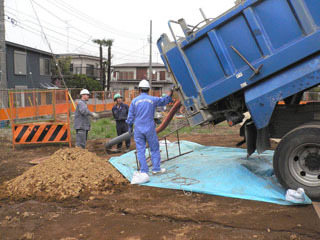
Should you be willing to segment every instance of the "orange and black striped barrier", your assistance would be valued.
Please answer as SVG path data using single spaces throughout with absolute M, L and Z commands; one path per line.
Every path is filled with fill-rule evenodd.
M 11 123 L 13 150 L 16 145 L 27 144 L 58 143 L 68 143 L 71 148 L 70 117 L 69 97 L 67 88 L 62 90 L 48 90 L 34 91 L 36 90 L 20 92 L 9 92 L 9 105 L 10 114 L 8 114 Z M 37 119 L 42 116 L 46 116 L 47 120 L 43 121 L 35 122 L 33 118 Z M 25 99 L 29 99 L 29 104 L 32 106 L 27 106 L 28 100 L 26 103 Z
M 46 122 L 44 123 L 39 123 L 19 124 L 15 124 L 12 129 L 13 133 L 13 147 L 18 144 L 28 144 L 49 143 L 69 143 L 69 146 L 71 146 L 71 138 L 69 125 L 66 123 L 59 123 L 55 122 L 55 123 Z

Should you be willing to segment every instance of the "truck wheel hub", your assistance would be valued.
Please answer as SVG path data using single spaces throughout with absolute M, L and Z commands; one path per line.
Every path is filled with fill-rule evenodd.
M 317 151 L 316 153 L 309 153 L 305 158 L 305 166 L 311 171 L 319 171 L 320 169 L 320 155 Z
M 289 170 L 294 178 L 299 182 L 307 186 L 320 186 L 320 144 L 302 144 L 294 149 L 290 154 L 289 163 Z

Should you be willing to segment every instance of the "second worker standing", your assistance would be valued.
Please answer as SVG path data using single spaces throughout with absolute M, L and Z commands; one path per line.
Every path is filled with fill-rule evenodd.
M 118 137 L 124 133 L 128 132 L 128 126 L 126 122 L 128 115 L 129 110 L 129 106 L 123 102 L 122 96 L 119 94 L 115 94 L 114 99 L 114 100 L 116 103 L 114 107 L 112 109 L 113 116 L 116 122 L 116 128 Z M 127 140 L 126 141 L 126 147 L 125 152 L 129 152 L 130 150 L 130 139 L 129 139 Z M 122 146 L 122 142 L 117 145 L 117 152 L 121 152 Z

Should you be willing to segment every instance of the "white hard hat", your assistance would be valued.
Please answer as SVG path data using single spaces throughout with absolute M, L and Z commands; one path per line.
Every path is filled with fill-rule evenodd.
M 143 79 L 144 80 L 141 80 L 138 86 L 140 88 L 150 88 L 149 82 L 147 80 Z
M 87 89 L 83 89 L 82 91 L 81 89 L 80 95 L 90 95 L 89 91 Z

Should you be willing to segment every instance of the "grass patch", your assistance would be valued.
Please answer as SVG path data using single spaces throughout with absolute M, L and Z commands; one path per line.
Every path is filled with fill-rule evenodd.
M 104 118 L 96 121 L 91 121 L 91 129 L 88 134 L 88 138 L 89 140 L 100 139 L 109 138 L 113 138 L 117 136 L 116 129 L 116 124 L 113 118 Z M 73 123 L 72 122 L 71 129 L 71 135 L 73 140 L 75 140 L 76 131 L 75 131 L 73 127 Z
M 93 120 L 91 123 L 91 129 L 89 133 L 89 139 L 94 139 L 109 138 L 113 138 L 117 136 L 116 128 L 116 124 L 114 120 L 110 118 L 102 118 L 104 119 L 100 119 L 94 122 Z

